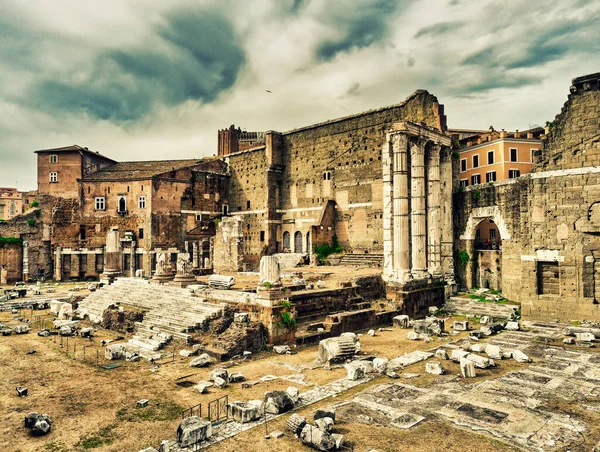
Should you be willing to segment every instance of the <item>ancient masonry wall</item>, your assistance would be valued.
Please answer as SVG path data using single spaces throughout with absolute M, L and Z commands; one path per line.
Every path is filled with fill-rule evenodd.
M 214 272 L 217 274 L 244 271 L 244 222 L 241 216 L 233 216 L 231 217 L 223 217 L 217 227 L 217 233 L 214 239 Z
M 463 192 L 454 194 L 455 215 L 454 220 L 456 249 L 460 251 L 464 250 L 472 256 L 474 232 L 479 221 L 485 218 L 492 218 L 499 228 L 502 242 L 501 265 L 503 291 L 509 299 L 521 302 L 523 315 L 527 318 L 573 320 L 583 319 L 600 320 L 600 212 L 600 96 L 600 73 L 574 80 L 569 99 L 554 122 L 534 172 L 518 179 L 497 183 L 493 186 L 486 185 L 470 187 Z M 461 282 L 468 286 L 472 284 L 473 262 L 461 266 L 457 257 L 455 265 L 460 271 Z M 572 159 L 579 162 L 575 168 L 571 163 Z

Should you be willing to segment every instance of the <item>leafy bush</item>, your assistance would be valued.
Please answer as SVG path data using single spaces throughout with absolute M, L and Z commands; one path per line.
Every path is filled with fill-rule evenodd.
M 271 288 L 271 283 L 267 281 L 266 280 L 263 284 L 264 287 L 268 290 L 272 289 Z
M 28 219 L 27 222 L 28 226 L 33 227 L 36 225 L 36 220 L 34 219 Z
M 30 205 L 30 207 L 34 208 L 39 206 L 39 204 L 35 199 Z
M 281 323 L 288 328 L 289 328 L 293 327 L 296 323 L 296 319 L 294 318 L 290 312 L 285 311 L 281 313 Z
M 4 247 L 5 245 L 16 244 L 21 245 L 22 247 L 23 241 L 21 238 L 8 237 L 4 237 L 0 235 L 0 248 Z
M 337 236 L 334 233 L 331 244 L 327 244 L 315 247 L 315 253 L 318 257 L 321 262 L 327 257 L 332 254 L 342 253 L 344 250 L 339 244 Z
M 476 201 L 480 199 L 481 197 L 481 192 L 479 191 L 476 191 L 472 192 L 472 200 Z
M 452 154 L 451 154 L 454 159 L 458 159 L 460 157 L 460 153 L 457 151 L 453 151 Z
M 470 261 L 470 257 L 468 253 L 464 250 L 458 253 L 458 258 L 461 264 L 464 266 Z

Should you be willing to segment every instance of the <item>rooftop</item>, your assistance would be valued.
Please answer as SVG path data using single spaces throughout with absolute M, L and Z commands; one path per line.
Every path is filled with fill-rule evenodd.
M 99 153 L 99 152 L 90 150 L 86 147 L 82 147 L 76 144 L 72 145 L 63 147 L 38 150 L 33 152 L 37 154 L 42 153 L 57 153 L 76 152 L 87 153 L 87 154 L 103 158 L 111 161 L 116 162 L 116 161 Z
M 116 163 L 109 167 L 100 170 L 83 178 L 82 181 L 115 181 L 138 180 L 150 179 L 154 176 L 196 165 L 202 161 L 202 159 L 186 159 L 184 160 L 143 161 L 122 162 Z

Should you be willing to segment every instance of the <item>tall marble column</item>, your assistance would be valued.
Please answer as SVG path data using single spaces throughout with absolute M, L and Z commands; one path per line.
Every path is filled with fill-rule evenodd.
M 136 271 L 137 270 L 136 265 L 136 243 L 137 242 L 133 241 L 131 243 L 131 247 L 129 251 L 130 253 L 130 277 L 135 277 Z
M 441 146 L 437 144 L 431 144 L 429 148 L 427 163 L 428 185 L 427 201 L 428 253 L 428 269 L 432 276 L 441 276 L 441 241 L 440 218 L 441 203 L 440 194 L 440 154 Z
M 392 182 L 393 164 L 393 159 L 391 138 L 389 133 L 382 149 L 383 177 L 383 252 L 384 256 L 383 265 L 382 277 L 384 281 L 388 281 L 392 279 L 394 270 L 393 263 L 393 198 L 392 194 L 393 186 Z
M 452 165 L 451 156 L 449 148 L 443 148 L 441 152 L 440 163 L 441 205 L 441 230 L 442 234 L 441 241 L 441 251 L 442 269 L 444 276 L 448 282 L 454 282 L 453 245 L 452 204 Z
M 426 239 L 427 235 L 426 224 L 426 207 L 425 184 L 425 142 L 411 143 L 411 227 L 412 249 L 412 276 L 417 279 L 425 277 L 427 270 L 427 262 Z
M 406 134 L 400 133 L 393 134 L 392 142 L 393 156 L 393 250 L 394 281 L 398 282 L 404 282 L 409 278 L 410 265 L 409 252 L 410 248 L 409 225 L 409 197 L 408 158 L 408 138 Z
M 192 245 L 193 252 L 192 253 L 192 267 L 197 269 L 198 267 L 199 269 L 199 261 L 198 242 L 194 241 Z

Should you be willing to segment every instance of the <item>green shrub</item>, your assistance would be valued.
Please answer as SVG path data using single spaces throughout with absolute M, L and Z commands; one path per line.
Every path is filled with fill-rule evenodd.
M 28 219 L 27 222 L 28 226 L 33 227 L 36 225 L 36 220 L 34 219 Z
M 458 192 L 460 193 L 464 191 L 464 187 L 461 185 L 462 186 L 458 186 L 457 191 Z
M 314 250 L 315 254 L 317 254 L 318 258 L 321 262 L 331 254 L 337 254 L 343 252 L 344 250 L 339 244 L 337 236 L 334 233 L 331 244 L 327 244 L 319 246 L 316 246 Z
M 451 154 L 454 159 L 458 159 L 460 157 L 460 153 L 457 151 L 453 151 L 452 154 Z
M 30 205 L 30 207 L 34 208 L 39 206 L 39 204 L 35 199 Z
M 472 200 L 475 201 L 479 200 L 481 197 L 481 192 L 479 191 L 476 191 L 472 192 Z
M 285 311 L 281 313 L 281 322 L 285 327 L 289 328 L 293 327 L 296 323 L 296 320 L 290 312 Z
M 4 247 L 5 245 L 16 244 L 21 245 L 22 247 L 23 241 L 21 238 L 8 237 L 4 237 L 0 235 L 0 248 Z
M 470 261 L 470 257 L 468 253 L 464 250 L 458 253 L 458 258 L 461 264 L 464 266 Z
M 271 283 L 267 281 L 266 280 L 263 284 L 264 287 L 268 290 L 272 289 L 271 288 Z

